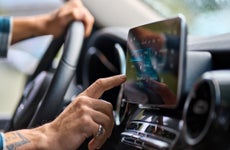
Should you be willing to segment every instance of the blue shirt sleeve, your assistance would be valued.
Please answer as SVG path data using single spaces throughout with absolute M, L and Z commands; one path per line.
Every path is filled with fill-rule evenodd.
M 4 141 L 3 136 L 2 134 L 4 133 L 0 133 L 0 150 L 3 150 L 4 146 L 4 142 L 3 139 Z
M 7 56 L 7 52 L 11 41 L 11 30 L 12 22 L 10 17 L 0 17 L 0 57 L 5 57 Z

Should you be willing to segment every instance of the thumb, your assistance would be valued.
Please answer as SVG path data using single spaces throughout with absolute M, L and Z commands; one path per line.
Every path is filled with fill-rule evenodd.
M 114 76 L 105 78 L 101 78 L 97 80 L 82 93 L 81 95 L 85 95 L 93 98 L 98 98 L 106 91 L 120 85 L 121 84 L 126 81 L 126 76 L 124 75 L 118 75 Z

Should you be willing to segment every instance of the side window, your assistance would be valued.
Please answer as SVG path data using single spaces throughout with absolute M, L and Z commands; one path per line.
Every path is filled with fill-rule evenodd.
M 143 0 L 143 2 L 144 2 L 157 12 L 164 17 L 170 17 L 175 16 L 179 13 L 181 13 L 186 16 L 186 19 L 188 24 L 189 30 L 189 35 L 202 36 L 215 35 L 229 32 L 230 30 L 230 20 L 228 19 L 230 15 L 230 1 L 228 0 L 173 0 L 175 1 L 167 0 L 163 0 L 159 1 L 151 0 Z

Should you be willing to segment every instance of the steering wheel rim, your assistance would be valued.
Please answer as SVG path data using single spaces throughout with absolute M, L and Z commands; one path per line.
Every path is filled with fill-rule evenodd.
M 52 121 L 56 116 L 62 105 L 64 98 L 66 92 L 73 77 L 76 72 L 77 66 L 79 60 L 84 39 L 84 26 L 82 22 L 76 21 L 72 23 L 71 23 L 67 31 L 66 36 L 64 43 L 64 50 L 60 61 L 56 71 L 53 76 L 50 83 L 46 93 L 45 93 L 43 97 L 38 104 L 38 105 L 35 112 L 27 125 L 27 129 L 28 128 L 34 127 L 46 122 Z M 13 126 L 19 122 L 20 122 L 20 117 L 23 117 L 22 112 L 26 112 L 27 108 L 20 107 L 23 105 L 23 102 L 21 101 L 16 109 L 16 110 L 12 119 Z
M 76 71 L 77 64 L 80 56 L 82 46 L 84 38 L 84 26 L 82 22 L 73 22 L 70 26 L 67 33 L 66 39 L 64 45 L 64 51 L 56 72 L 49 88 L 46 95 L 41 102 L 38 107 L 31 121 L 30 122 L 28 127 L 33 127 L 38 125 L 45 121 L 46 122 L 48 122 L 54 119 L 57 114 L 57 112 L 61 105 L 64 98 L 65 93 Z M 77 42 L 74 41 L 76 40 Z

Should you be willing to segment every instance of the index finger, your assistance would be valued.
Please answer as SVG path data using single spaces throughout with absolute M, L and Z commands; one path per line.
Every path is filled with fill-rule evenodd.
M 114 76 L 105 78 L 101 78 L 97 80 L 82 93 L 84 95 L 86 95 L 93 98 L 98 98 L 106 91 L 120 85 L 121 84 L 126 81 L 126 76 L 124 75 L 118 75 Z

